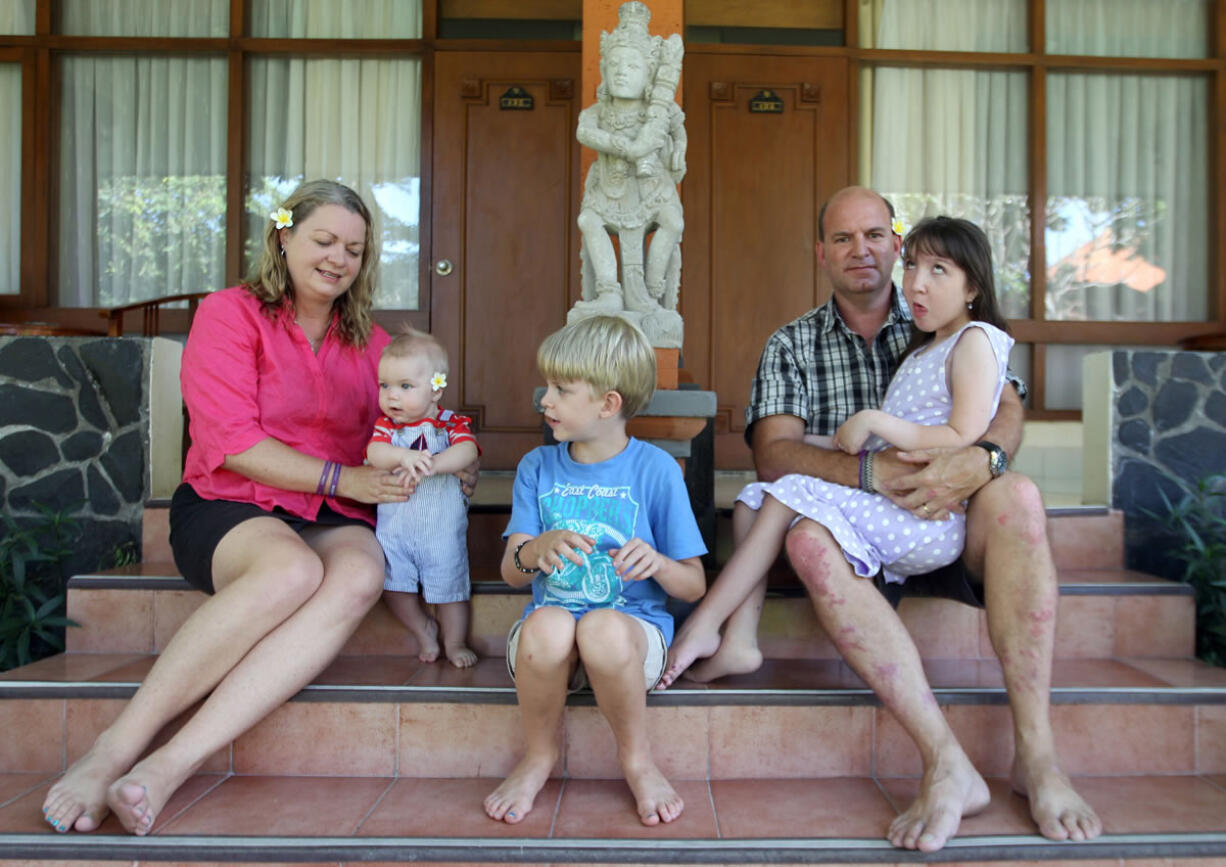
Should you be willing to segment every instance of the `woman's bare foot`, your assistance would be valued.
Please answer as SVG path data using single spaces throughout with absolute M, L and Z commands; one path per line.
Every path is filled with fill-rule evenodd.
M 96 744 L 93 748 L 71 766 L 49 791 L 43 803 L 44 819 L 59 832 L 64 833 L 71 829 L 81 832 L 89 832 L 97 829 L 109 811 L 107 804 L 107 791 L 110 784 L 125 769 L 108 756 L 100 745 Z
M 126 830 L 138 836 L 144 836 L 150 832 L 160 812 L 173 793 L 180 787 L 190 772 L 180 772 L 162 767 L 154 755 L 137 764 L 127 775 L 115 781 L 108 789 L 107 802 L 111 810 Z
M 635 798 L 637 811 L 641 822 L 647 826 L 653 826 L 662 822 L 669 823 L 678 818 L 684 810 L 684 801 L 658 769 L 650 760 L 632 765 L 624 763 L 623 768 L 626 779 Z
M 985 808 L 990 800 L 989 788 L 959 746 L 953 747 L 924 772 L 919 793 L 913 803 L 891 823 L 886 837 L 896 847 L 931 852 L 941 849 L 956 833 L 963 817 L 975 814 Z
M 437 620 L 424 614 L 419 624 L 415 626 L 410 626 L 410 630 L 418 643 L 419 649 L 418 660 L 429 663 L 437 660 L 440 652 L 440 646 L 438 638 L 439 628 Z
M 448 660 L 457 668 L 468 668 L 476 664 L 478 658 L 475 652 L 462 643 L 454 646 L 445 643 L 445 654 Z
M 1053 840 L 1085 841 L 1099 836 L 1102 831 L 1102 823 L 1093 808 L 1076 792 L 1067 776 L 1059 768 L 1054 759 L 1038 760 L 1026 763 L 1016 756 L 1012 774 L 1012 788 L 1018 793 L 1029 799 L 1032 816 L 1043 836 Z
M 520 823 L 532 809 L 536 796 L 544 786 L 557 760 L 557 754 L 536 756 L 526 755 L 499 786 L 484 799 L 484 810 L 490 818 L 512 824 Z
M 746 674 L 759 670 L 763 661 L 763 655 L 757 645 L 742 645 L 725 636 L 717 651 L 710 657 L 694 665 L 684 673 L 685 679 L 701 683 L 705 683 L 727 675 Z
M 709 629 L 696 621 L 692 614 L 679 630 L 669 650 L 666 669 L 656 689 L 665 689 L 669 686 L 698 659 L 712 656 L 719 649 L 721 639 L 718 629 Z

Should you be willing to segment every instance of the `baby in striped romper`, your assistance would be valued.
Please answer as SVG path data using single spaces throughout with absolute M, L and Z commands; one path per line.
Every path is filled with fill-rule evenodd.
M 367 449 L 367 461 L 376 468 L 405 471 L 418 482 L 408 501 L 378 504 L 376 535 L 386 555 L 385 604 L 418 640 L 420 661 L 433 662 L 439 657 L 440 643 L 448 660 L 460 669 L 474 665 L 478 657 L 467 645 L 470 587 L 467 548 L 467 500 L 455 473 L 473 464 L 480 453 L 468 419 L 439 406 L 448 374 L 447 352 L 431 335 L 411 329 L 393 339 L 383 352 L 378 367 L 380 417 Z M 423 609 L 422 600 L 435 606 L 437 621 Z

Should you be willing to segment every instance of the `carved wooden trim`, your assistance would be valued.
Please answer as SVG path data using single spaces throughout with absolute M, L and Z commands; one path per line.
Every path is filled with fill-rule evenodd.
M 481 98 L 483 91 L 482 81 L 479 79 L 463 79 L 460 84 L 460 97 L 466 99 L 476 99 Z
M 568 101 L 574 98 L 574 83 L 573 79 L 565 78 L 567 79 L 551 79 L 549 83 L 549 99 L 552 101 Z
M 709 89 L 711 101 L 732 101 L 734 97 L 734 88 L 728 82 L 716 81 L 711 81 Z
M 821 103 L 821 86 L 808 82 L 802 82 L 800 88 L 799 101 L 805 103 Z

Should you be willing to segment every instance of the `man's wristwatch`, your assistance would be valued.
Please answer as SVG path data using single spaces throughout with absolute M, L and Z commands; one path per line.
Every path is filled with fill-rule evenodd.
M 1009 458 L 1005 451 L 999 446 L 989 441 L 982 440 L 974 444 L 988 452 L 988 467 L 992 478 L 999 478 L 1008 468 Z

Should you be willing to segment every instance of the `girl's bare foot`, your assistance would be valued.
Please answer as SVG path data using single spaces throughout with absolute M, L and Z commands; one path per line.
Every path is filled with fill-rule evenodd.
M 990 800 L 990 793 L 985 782 L 959 747 L 945 752 L 924 774 L 919 793 L 913 803 L 893 821 L 886 836 L 895 847 L 931 852 L 941 849 L 956 833 L 963 817 L 977 813 L 986 807 Z
M 684 801 L 658 769 L 653 762 L 648 761 L 632 765 L 627 764 L 623 766 L 626 779 L 635 798 L 637 811 L 641 822 L 648 827 L 662 823 L 670 823 L 679 817 L 684 809 Z
M 457 668 L 468 668 L 476 664 L 478 658 L 475 652 L 464 644 L 454 645 L 445 645 L 445 654 L 448 660 Z
M 656 689 L 664 689 L 669 686 L 698 659 L 712 656 L 719 648 L 721 639 L 718 629 L 708 629 L 696 622 L 692 614 L 677 633 L 668 653 L 668 664 Z
M 1029 799 L 1032 816 L 1043 836 L 1053 840 L 1085 841 L 1100 836 L 1103 824 L 1094 810 L 1074 789 L 1069 779 L 1059 768 L 1054 759 L 1035 761 L 1027 764 L 1018 756 L 1013 765 L 1012 786 L 1015 791 Z
M 43 803 L 44 819 L 59 832 L 64 833 L 71 829 L 81 832 L 89 832 L 97 829 L 108 812 L 107 791 L 110 784 L 122 771 L 98 744 L 71 766 L 49 791 Z
M 717 650 L 711 657 L 696 664 L 684 673 L 685 678 L 694 682 L 705 683 L 724 676 L 739 674 L 746 674 L 759 670 L 763 661 L 763 655 L 756 644 L 748 646 L 738 644 L 726 637 Z
M 126 775 L 115 781 L 108 789 L 107 802 L 111 810 L 126 830 L 138 836 L 144 836 L 150 832 L 162 808 L 187 777 L 188 773 L 177 772 L 162 767 L 155 757 L 150 757 L 139 763 Z
M 484 800 L 484 810 L 490 818 L 512 824 L 520 823 L 533 808 L 535 798 L 547 781 L 558 758 L 555 754 L 536 756 L 526 755 L 512 771 L 510 775 Z
M 438 637 L 439 629 L 437 621 L 431 617 L 423 615 L 420 625 L 410 629 L 418 643 L 419 647 L 418 661 L 430 663 L 438 659 L 440 648 Z

